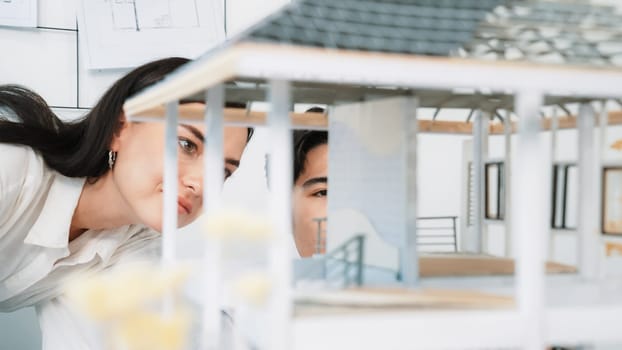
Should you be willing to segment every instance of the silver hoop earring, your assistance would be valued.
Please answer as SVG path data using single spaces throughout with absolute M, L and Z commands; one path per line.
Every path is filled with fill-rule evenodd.
M 110 169 L 112 169 L 116 160 L 116 158 L 117 152 L 109 151 L 108 154 L 108 164 Z

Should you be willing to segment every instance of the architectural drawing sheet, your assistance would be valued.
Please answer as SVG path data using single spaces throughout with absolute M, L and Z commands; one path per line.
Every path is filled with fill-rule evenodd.
M 37 0 L 0 0 L 0 26 L 37 27 Z
M 79 25 L 80 33 L 85 36 L 87 51 L 87 65 L 89 69 L 116 69 L 133 67 L 154 59 L 171 56 L 179 56 L 189 58 L 195 58 L 214 46 L 225 40 L 224 17 L 224 0 L 82 0 L 79 17 Z

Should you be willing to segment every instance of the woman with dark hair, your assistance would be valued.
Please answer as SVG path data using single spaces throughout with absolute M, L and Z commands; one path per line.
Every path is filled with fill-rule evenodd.
M 36 305 L 43 333 L 44 348 L 53 348 L 63 343 L 62 348 L 91 348 L 86 336 L 77 330 L 80 326 L 69 317 L 60 292 L 63 282 L 77 272 L 102 270 L 132 257 L 140 257 L 157 249 L 162 225 L 163 185 L 164 123 L 130 123 L 123 114 L 122 106 L 126 99 L 159 81 L 188 61 L 181 58 L 168 58 L 149 63 L 135 69 L 116 82 L 85 117 L 75 122 L 63 122 L 54 114 L 41 97 L 26 88 L 10 85 L 0 86 L 0 311 L 10 311 L 25 306 Z M 178 128 L 178 224 L 183 227 L 196 219 L 202 208 L 202 181 L 204 132 L 201 127 L 180 124 Z M 237 169 L 241 155 L 251 134 L 251 129 L 227 127 L 224 132 L 225 178 Z M 72 336 L 65 336 L 68 326 Z
M 293 209 L 293 226 L 295 243 L 300 257 L 309 257 L 315 254 L 325 253 L 325 221 L 317 220 L 326 218 L 327 212 L 328 177 L 328 132 L 311 130 L 296 130 L 293 135 L 294 149 L 294 184 L 292 201 Z M 308 110 L 308 112 L 323 113 L 324 109 L 315 107 Z M 318 238 L 318 226 L 321 232 Z

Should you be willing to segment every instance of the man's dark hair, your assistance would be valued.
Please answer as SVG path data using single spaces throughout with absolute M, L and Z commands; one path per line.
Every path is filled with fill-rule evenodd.
M 294 157 L 293 166 L 294 164 L 294 182 L 299 178 L 300 174 L 304 171 L 308 153 L 316 147 L 321 145 L 328 144 L 328 131 L 308 130 L 295 130 L 293 133 Z M 324 109 L 320 107 L 314 107 L 307 110 L 306 112 L 317 113 L 325 113 Z

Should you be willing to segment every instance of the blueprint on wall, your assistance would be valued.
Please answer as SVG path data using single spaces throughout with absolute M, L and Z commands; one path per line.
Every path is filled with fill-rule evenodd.
M 37 27 L 37 0 L 0 0 L 0 26 Z
M 86 62 L 89 69 L 109 69 L 134 67 L 154 59 L 171 56 L 181 56 L 193 59 L 225 40 L 224 17 L 224 0 L 82 0 L 79 16 L 80 34 L 85 36 L 87 56 Z
M 188 28 L 198 28 L 199 24 L 197 0 L 117 0 L 110 2 L 111 6 L 111 11 L 115 30 L 124 30 L 137 31 L 155 29 Z

